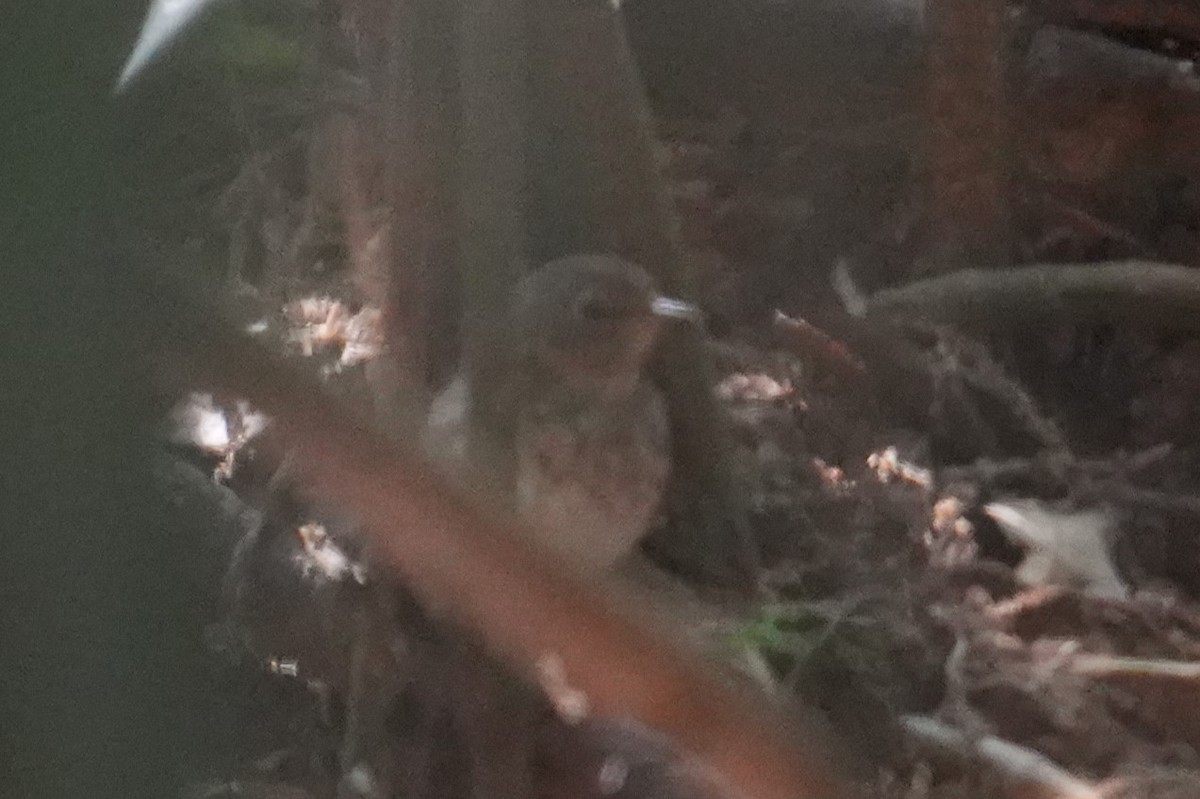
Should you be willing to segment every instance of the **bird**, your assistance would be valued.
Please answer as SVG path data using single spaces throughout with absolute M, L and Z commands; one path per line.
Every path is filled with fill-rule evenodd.
M 588 254 L 557 258 L 525 276 L 517 285 L 507 314 L 509 356 L 502 380 L 505 401 L 513 403 L 514 509 L 541 546 L 584 569 L 608 569 L 633 551 L 648 530 L 659 507 L 669 475 L 671 457 L 667 411 L 663 394 L 646 376 L 646 367 L 668 319 L 697 323 L 701 312 L 689 303 L 661 295 L 645 269 L 617 256 Z M 432 402 L 423 439 L 428 455 L 453 473 L 462 471 L 467 455 L 468 380 L 461 374 Z

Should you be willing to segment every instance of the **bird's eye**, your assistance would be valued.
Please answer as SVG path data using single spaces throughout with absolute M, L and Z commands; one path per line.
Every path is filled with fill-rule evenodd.
M 612 298 L 598 293 L 589 292 L 581 296 L 577 302 L 576 309 L 579 316 L 589 321 L 600 321 L 616 319 L 622 315 L 622 310 L 618 303 L 614 302 Z

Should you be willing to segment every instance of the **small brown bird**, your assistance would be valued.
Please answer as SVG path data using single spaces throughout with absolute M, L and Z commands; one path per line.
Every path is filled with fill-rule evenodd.
M 607 569 L 631 551 L 645 534 L 661 499 L 669 473 L 670 455 L 666 409 L 661 394 L 642 374 L 666 318 L 696 320 L 699 311 L 687 303 L 660 296 L 648 274 L 636 265 L 612 256 L 582 255 L 555 260 L 527 276 L 518 286 L 509 317 L 513 355 L 506 394 L 515 404 L 516 508 L 544 546 L 587 569 Z M 431 455 L 456 472 L 466 456 L 467 386 L 460 376 L 433 402 L 424 441 Z

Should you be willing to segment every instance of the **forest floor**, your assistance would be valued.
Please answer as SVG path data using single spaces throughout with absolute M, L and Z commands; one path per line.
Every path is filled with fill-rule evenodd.
M 856 298 L 938 272 L 923 256 L 919 81 L 902 51 L 909 33 L 846 24 L 860 47 L 893 54 L 897 66 L 822 55 L 824 72 L 790 51 L 805 29 L 802 15 L 775 8 L 776 19 L 740 18 L 694 45 L 674 38 L 685 12 L 646 2 L 631 4 L 630 25 L 659 118 L 660 151 L 709 325 L 718 399 L 729 415 L 758 563 L 756 603 L 737 602 L 719 646 L 763 688 L 819 708 L 864 771 L 858 775 L 874 796 L 891 798 L 1050 796 L 1190 797 L 1200 795 L 1200 344 L 1196 327 L 1143 311 L 1132 319 L 1038 311 L 1002 319 L 945 321 L 848 313 Z M 1010 113 L 1021 131 L 1013 183 L 1015 265 L 1140 260 L 1200 264 L 1200 160 L 1189 153 L 1200 106 L 1200 80 L 1179 78 L 1178 58 L 1143 31 L 1120 38 L 1031 22 L 1027 40 L 1013 52 L 1018 84 Z M 167 466 L 172 500 L 213 543 L 208 593 L 251 593 L 260 615 L 233 623 L 209 618 L 207 644 L 236 736 L 235 766 L 196 787 L 196 796 L 317 797 L 336 793 L 347 735 L 337 679 L 296 679 L 338 671 L 353 640 L 353 604 L 340 593 L 299 595 L 295 579 L 220 587 L 225 566 L 245 552 L 247 528 L 301 530 L 281 545 L 309 555 L 331 534 L 354 560 L 354 545 L 338 538 L 345 520 L 280 496 L 238 458 L 238 445 L 220 442 Z M 256 149 L 224 193 L 223 214 L 188 235 L 219 252 L 241 240 L 241 251 L 279 256 L 271 330 L 282 349 L 312 355 L 336 394 L 365 392 L 363 370 L 377 350 L 376 320 L 303 220 L 307 187 L 295 178 L 304 136 L 268 152 Z M 629 770 L 613 782 L 606 746 L 649 772 L 663 758 L 644 739 L 594 731 L 586 742 L 542 744 L 555 776 L 540 791 L 546 795 L 662 796 L 683 790 Z M 686 578 L 696 573 L 673 557 L 672 537 L 688 535 L 668 515 L 646 547 L 651 559 Z M 389 719 L 379 729 L 396 740 L 355 744 L 386 749 L 417 735 L 445 736 L 436 722 Z M 250 623 L 265 625 L 278 658 L 250 658 L 237 644 Z M 204 419 L 252 433 L 252 414 L 196 406 L 188 422 Z M 1098 93 L 1073 85 L 1077 56 L 1118 92 Z M 691 64 L 690 79 L 669 66 Z M 699 595 L 722 596 L 695 582 Z

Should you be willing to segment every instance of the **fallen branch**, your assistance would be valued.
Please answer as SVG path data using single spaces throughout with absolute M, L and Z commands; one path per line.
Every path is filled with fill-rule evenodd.
M 1068 316 L 1080 322 L 1129 322 L 1149 327 L 1200 330 L 1200 269 L 1143 261 L 1125 261 L 1106 263 L 1066 265 L 1035 265 L 999 270 L 966 270 L 881 291 L 867 301 L 868 314 L 917 316 L 967 327 L 1009 329 Z
M 1200 663 L 1112 656 L 1108 655 L 1081 655 L 1071 659 L 1070 668 L 1073 673 L 1096 678 L 1127 678 L 1160 681 L 1165 680 L 1195 684 L 1200 682 Z
M 1077 26 L 1084 25 L 1137 32 L 1152 31 L 1164 37 L 1172 37 L 1200 41 L 1200 10 L 1187 0 L 1073 0 L 1027 0 L 1027 7 L 1040 17 L 1048 21 Z
M 901 718 L 902 727 L 911 738 L 922 747 L 950 753 L 964 760 L 977 761 L 998 773 L 1011 788 L 1009 795 L 1023 799 L 1102 799 L 1103 793 L 1091 784 L 1072 775 L 1039 753 L 993 736 L 973 737 L 964 732 L 929 717 L 910 715 Z
M 496 656 L 531 678 L 553 661 L 570 687 L 586 697 L 589 712 L 604 718 L 633 718 L 674 738 L 704 772 L 714 772 L 733 795 L 766 799 L 829 799 L 851 795 L 831 770 L 830 757 L 811 731 L 788 723 L 763 697 L 738 690 L 702 664 L 703 658 L 674 643 L 674 635 L 649 623 L 626 587 L 575 571 L 531 544 L 515 522 L 476 510 L 480 504 L 453 489 L 420 459 L 399 444 L 384 441 L 323 395 L 315 382 L 281 366 L 268 352 L 221 322 L 219 316 L 180 298 L 177 291 L 160 286 L 155 298 L 162 326 L 158 349 L 150 355 L 163 374 L 177 386 L 210 385 L 245 397 L 272 416 L 274 434 L 291 450 L 298 480 L 307 490 L 354 513 L 376 550 L 380 567 L 390 568 L 433 608 L 472 628 Z

